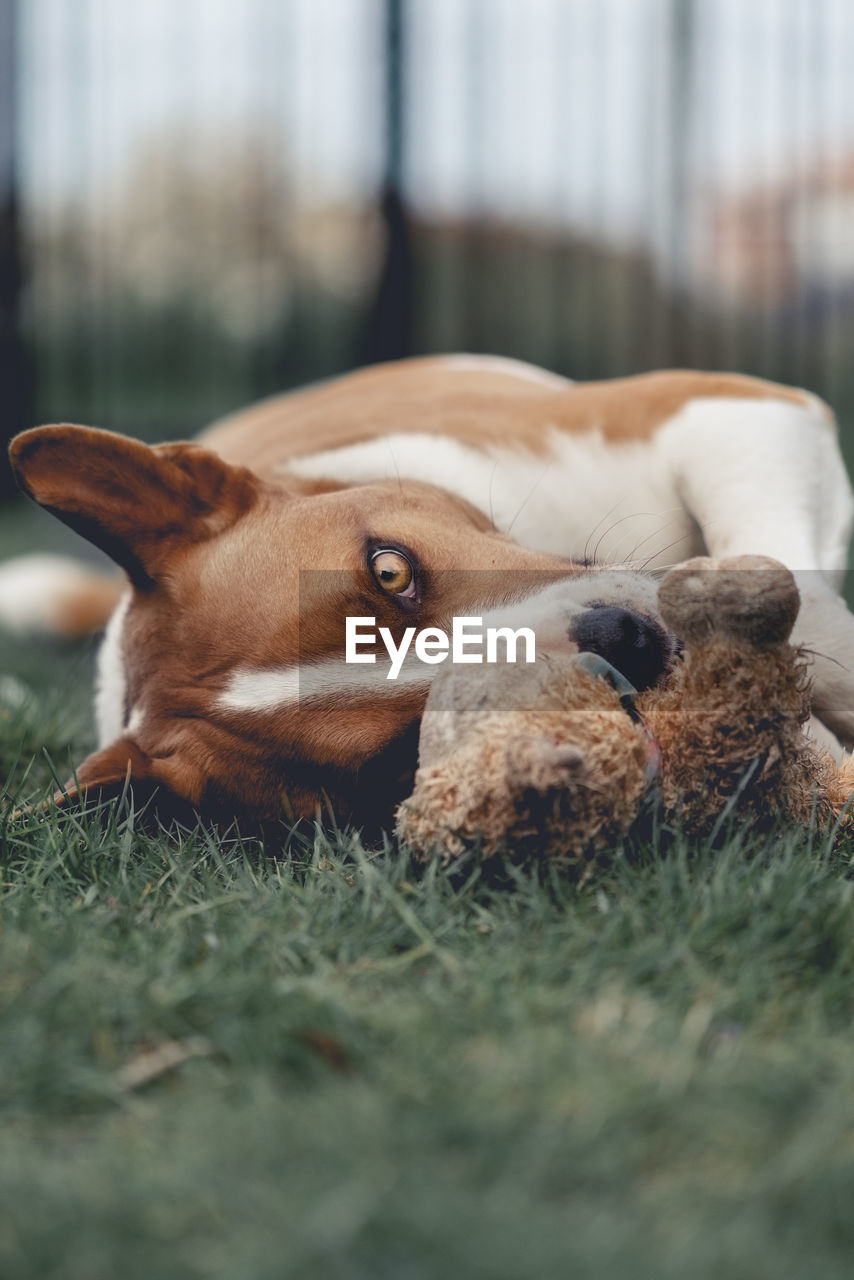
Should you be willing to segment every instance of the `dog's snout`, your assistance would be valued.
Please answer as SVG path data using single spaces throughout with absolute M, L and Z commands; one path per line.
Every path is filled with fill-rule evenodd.
M 575 620 L 569 635 L 581 651 L 598 654 L 619 670 L 637 690 L 643 690 L 655 684 L 668 668 L 674 651 L 673 642 L 663 628 L 652 619 L 619 606 L 601 605 L 592 607 Z

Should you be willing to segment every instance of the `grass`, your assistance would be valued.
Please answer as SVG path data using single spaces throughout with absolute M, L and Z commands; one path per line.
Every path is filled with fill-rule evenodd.
M 854 1244 L 854 892 L 848 857 L 807 834 L 783 831 L 761 842 L 735 831 L 717 851 L 662 832 L 649 847 L 618 851 L 612 870 L 580 887 L 560 878 L 516 874 L 500 889 L 476 872 L 418 871 L 397 848 L 365 849 L 351 833 L 282 833 L 267 843 L 195 829 L 159 830 L 125 805 L 4 822 L 0 874 L 0 1276 L 44 1280 L 307 1278 L 311 1280 L 424 1280 L 428 1278 L 673 1277 L 849 1277 Z M 21 683 L 0 682 L 0 754 L 15 795 L 40 794 L 91 745 L 87 703 L 89 648 L 0 644 L 0 668 Z

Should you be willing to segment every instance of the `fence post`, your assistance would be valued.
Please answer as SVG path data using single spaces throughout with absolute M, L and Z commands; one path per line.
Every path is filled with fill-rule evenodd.
M 18 0 L 0 0 L 0 388 L 2 392 L 2 424 L 0 428 L 0 443 L 3 457 L 0 463 L 0 497 L 8 497 L 15 489 L 5 457 L 6 444 L 16 432 L 32 424 L 33 408 L 31 368 L 20 331 L 20 306 L 23 279 L 17 182 L 17 59 L 16 55 L 19 9 Z
M 405 57 L 406 24 L 405 0 L 384 0 L 385 53 L 384 68 L 384 105 L 385 171 L 380 205 L 385 235 L 385 255 L 376 294 L 367 324 L 363 355 L 366 363 L 397 359 L 409 354 L 411 350 L 412 292 L 412 251 L 404 191 L 404 143 L 406 128 L 406 80 Z

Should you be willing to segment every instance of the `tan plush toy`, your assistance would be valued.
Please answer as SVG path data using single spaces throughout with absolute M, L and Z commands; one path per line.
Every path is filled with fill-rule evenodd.
M 430 694 L 421 729 L 419 766 L 413 794 L 398 810 L 397 833 L 422 858 L 438 855 L 447 860 L 474 846 L 486 857 L 505 849 L 522 858 L 585 862 L 602 854 L 633 827 L 649 796 L 659 796 L 665 812 L 693 831 L 707 830 L 724 810 L 759 825 L 785 817 L 797 822 L 847 822 L 847 805 L 854 788 L 854 759 L 839 765 L 805 736 L 804 727 L 810 713 L 807 657 L 788 642 L 800 602 L 790 571 L 765 557 L 740 557 L 721 561 L 700 558 L 684 563 L 665 577 L 658 592 L 662 619 L 686 647 L 662 686 L 637 695 L 607 663 L 591 654 L 541 659 L 529 666 L 444 668 Z

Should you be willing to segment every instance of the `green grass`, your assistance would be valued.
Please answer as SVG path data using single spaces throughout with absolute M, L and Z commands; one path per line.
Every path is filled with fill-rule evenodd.
M 499 888 L 475 873 L 419 872 L 394 846 L 366 851 L 355 837 L 318 831 L 258 841 L 196 829 L 163 831 L 122 806 L 4 821 L 0 875 L 0 1276 L 64 1280 L 302 1277 L 313 1280 L 599 1277 L 849 1278 L 854 1237 L 854 894 L 848 857 L 793 831 L 759 842 L 733 833 L 721 850 L 692 846 L 665 832 L 655 847 L 618 851 L 612 869 L 584 885 L 516 873 Z M 39 795 L 89 749 L 89 649 L 3 642 L 0 663 L 30 689 L 4 686 L 0 752 L 16 796 Z

